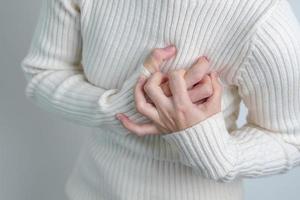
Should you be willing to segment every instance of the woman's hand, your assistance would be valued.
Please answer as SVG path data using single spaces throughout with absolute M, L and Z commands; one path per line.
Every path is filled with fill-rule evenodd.
M 213 95 L 207 98 L 205 102 L 197 104 L 192 103 L 188 95 L 184 78 L 185 70 L 175 70 L 166 75 L 160 72 L 156 72 L 147 80 L 145 77 L 141 76 L 135 88 L 135 95 L 137 110 L 142 114 L 152 120 L 152 123 L 141 124 L 137 124 L 131 121 L 123 114 L 119 115 L 119 118 L 124 126 L 132 132 L 139 136 L 142 136 L 154 134 L 170 133 L 185 129 L 194 125 L 221 111 L 221 103 L 222 87 L 218 79 L 216 72 L 212 72 L 210 75 L 213 88 Z M 168 98 L 163 92 L 160 85 L 168 77 L 171 92 L 173 96 Z M 146 94 L 151 98 L 155 105 L 148 103 L 145 97 L 144 90 Z
M 212 89 L 210 77 L 207 74 L 209 67 L 209 61 L 206 56 L 201 56 L 203 57 L 198 58 L 194 64 L 188 69 L 184 77 L 186 84 L 189 96 L 194 104 L 195 103 L 203 101 L 206 98 L 212 95 Z M 164 61 L 168 60 L 176 55 L 176 47 L 172 45 L 165 48 L 154 48 L 144 62 L 145 68 L 152 73 L 160 71 L 161 66 Z M 167 81 L 160 85 L 163 91 L 166 96 L 173 96 L 169 88 L 168 81 Z M 149 103 L 153 103 L 151 99 L 146 96 Z
M 187 128 L 199 122 L 220 111 L 221 111 L 221 96 L 222 88 L 217 79 L 216 73 L 214 73 L 207 75 L 204 68 L 208 69 L 208 63 L 206 59 L 200 58 L 191 68 L 191 73 L 182 69 L 173 71 L 165 75 L 158 71 L 156 71 L 148 80 L 142 75 L 135 88 L 135 96 L 137 111 L 151 119 L 153 123 L 141 124 L 137 124 L 131 121 L 128 117 L 123 114 L 116 115 L 117 117 L 127 129 L 140 136 L 152 134 L 169 133 Z M 202 78 L 206 77 L 213 88 L 213 94 L 207 96 L 205 95 L 196 97 L 201 100 L 193 102 L 190 94 L 199 95 L 199 91 L 205 91 L 199 82 L 199 77 L 194 76 L 196 74 L 202 74 Z M 164 91 L 162 85 L 168 83 L 168 89 Z M 154 104 L 148 103 L 146 94 L 153 103 Z M 170 91 L 171 95 L 166 95 L 166 91 Z M 187 80 L 187 77 L 194 77 Z M 151 56 L 155 59 L 157 56 Z M 204 82 L 201 78 L 200 82 Z M 194 82 L 198 81 L 198 84 Z M 189 88 L 192 89 L 188 91 Z
M 191 68 L 187 69 L 185 75 L 184 73 L 184 78 L 186 83 L 187 91 L 188 89 L 188 94 L 192 102 L 195 103 L 203 102 L 206 98 L 212 95 L 213 91 L 210 77 L 207 73 L 209 65 L 209 60 L 205 57 L 200 57 L 193 65 Z M 160 86 L 162 89 L 165 95 L 169 97 L 173 95 L 172 94 L 170 90 L 168 79 L 167 81 L 161 84 Z M 154 103 L 151 99 L 146 96 L 147 100 L 150 103 Z

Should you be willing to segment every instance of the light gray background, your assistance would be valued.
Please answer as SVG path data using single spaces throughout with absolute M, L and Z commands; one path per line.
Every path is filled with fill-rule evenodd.
M 41 4 L 41 0 L 28 0 L 24 1 L 10 0 L 1 0 L 0 13 L 0 66 L 1 70 L 0 75 L 0 200 L 67 200 L 64 191 L 64 184 L 73 166 L 81 145 L 90 129 L 84 127 L 80 127 L 72 123 L 59 119 L 55 116 L 41 110 L 27 100 L 24 95 L 24 91 L 26 84 L 23 74 L 20 67 L 20 63 L 25 54 L 28 49 L 30 42 L 37 20 L 39 9 Z M 300 199 L 300 167 L 291 171 L 287 174 L 253 180 L 247 180 L 245 185 L 246 193 L 246 200 L 266 200 L 270 199 L 275 200 L 295 200 Z M 300 20 L 300 4 L 299 0 L 293 0 L 291 2 Z M 246 109 L 243 107 L 240 117 L 239 126 L 245 122 Z

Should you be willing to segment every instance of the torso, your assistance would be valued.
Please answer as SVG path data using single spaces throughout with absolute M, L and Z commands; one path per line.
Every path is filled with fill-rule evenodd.
M 161 66 L 161 71 L 166 72 L 173 69 L 190 67 L 197 58 L 202 55 L 208 56 L 212 62 L 211 70 L 220 70 L 223 84 L 222 109 L 228 131 L 235 129 L 238 116 L 241 99 L 234 81 L 235 72 L 246 53 L 245 42 L 259 16 L 273 1 L 261 0 L 257 1 L 235 0 L 226 1 L 222 0 L 112 0 L 82 0 L 82 17 L 81 22 L 83 46 L 82 62 L 87 79 L 93 84 L 107 89 L 120 88 L 133 71 L 137 69 L 153 48 L 164 47 L 170 44 L 175 44 L 178 50 L 176 58 L 172 59 Z M 119 177 L 119 170 L 128 169 L 122 172 L 124 176 L 130 176 L 132 187 L 137 187 L 147 193 L 149 198 L 154 195 L 152 199 L 176 199 L 174 198 L 163 196 L 167 193 L 157 193 L 164 185 L 160 181 L 170 181 L 163 173 L 169 173 L 170 177 L 182 180 L 187 184 L 196 184 L 198 189 L 194 190 L 195 197 L 199 194 L 199 199 L 208 200 L 225 199 L 240 200 L 242 191 L 241 180 L 236 180 L 229 184 L 221 184 L 208 181 L 201 177 L 191 176 L 195 178 L 192 183 L 190 176 L 184 177 L 176 170 L 180 169 L 174 163 L 178 163 L 178 153 L 158 135 L 154 136 L 138 137 L 131 134 L 125 135 L 120 133 L 125 129 L 107 126 L 94 129 L 90 139 L 84 148 L 86 154 L 82 154 L 75 169 L 76 170 L 70 180 L 70 187 L 74 193 L 82 193 L 82 198 L 86 192 L 81 189 L 86 187 L 76 187 L 77 181 L 81 179 L 81 184 L 93 185 L 96 191 L 103 188 L 103 194 L 108 192 L 118 199 L 126 199 L 124 192 L 115 189 L 124 188 L 128 186 L 125 178 Z M 188 186 L 180 189 L 181 193 L 192 192 Z M 153 178 L 152 183 L 144 181 L 145 176 Z M 136 168 L 129 163 L 128 159 L 137 164 Z M 90 177 L 91 171 L 100 177 Z M 192 174 L 189 168 L 184 168 L 188 174 Z M 169 166 L 163 172 L 161 166 Z M 170 192 L 178 189 L 170 187 Z M 120 79 L 107 79 L 116 76 Z M 157 172 L 161 176 L 166 180 L 159 178 Z M 135 174 L 135 168 L 140 170 Z M 112 183 L 113 179 L 118 181 Z M 184 199 L 195 199 L 192 197 Z M 123 195 L 122 198 L 116 195 Z M 96 181 L 101 179 L 101 183 Z M 177 195 L 177 199 L 182 199 Z

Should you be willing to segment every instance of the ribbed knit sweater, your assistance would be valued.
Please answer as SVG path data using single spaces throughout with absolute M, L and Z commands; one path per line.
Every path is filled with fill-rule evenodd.
M 300 35 L 299 24 L 287 0 L 79 0 L 45 0 L 41 12 L 29 52 L 22 62 L 22 68 L 28 82 L 26 89 L 26 96 L 43 109 L 72 122 L 92 128 L 91 133 L 85 133 L 87 137 L 76 163 L 66 183 L 65 191 L 69 199 L 77 200 L 243 200 L 243 179 L 263 177 L 287 172 L 300 164 Z M 155 48 L 164 47 L 173 43 L 177 48 L 177 56 L 165 62 L 161 68 L 162 72 L 183 68 L 189 68 L 200 55 L 207 55 L 211 61 L 211 70 L 221 70 L 220 77 L 224 88 L 222 98 L 222 111 L 184 130 L 167 134 L 139 137 L 128 132 L 115 117 L 116 113 L 123 112 L 136 122 L 149 122 L 149 120 L 136 111 L 133 93 L 133 89 L 139 75 L 146 72 L 143 63 L 146 56 Z M 236 126 L 241 100 L 247 106 L 248 112 L 246 123 L 241 127 Z

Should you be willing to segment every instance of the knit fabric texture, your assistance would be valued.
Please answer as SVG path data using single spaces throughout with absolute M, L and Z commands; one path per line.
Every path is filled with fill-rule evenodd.
M 25 92 L 27 97 L 42 109 L 64 119 L 92 129 L 83 145 L 75 165 L 65 185 L 65 191 L 69 200 L 243 200 L 243 178 L 256 178 L 285 173 L 300 164 L 300 33 L 299 24 L 287 0 L 104 0 L 44 0 L 30 48 L 21 65 L 27 81 Z M 133 89 L 140 74 L 149 74 L 142 64 L 153 48 L 164 47 L 173 43 L 177 48 L 177 56 L 163 63 L 161 72 L 182 68 L 188 69 L 200 55 L 206 55 L 211 61 L 210 70 L 221 70 L 220 78 L 223 84 L 222 111 L 186 129 L 166 134 L 139 137 L 126 130 L 116 118 L 114 114 L 123 112 L 136 122 L 142 123 L 150 121 L 136 111 Z M 246 124 L 239 128 L 236 124 L 242 100 L 248 109 Z

